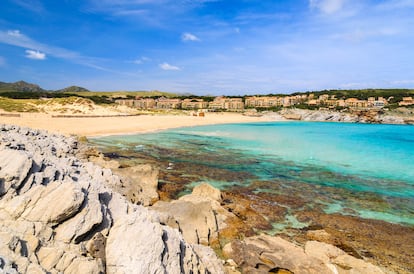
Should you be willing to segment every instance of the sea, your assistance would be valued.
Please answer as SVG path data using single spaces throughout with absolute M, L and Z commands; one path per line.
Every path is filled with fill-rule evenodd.
M 253 193 L 271 195 L 288 195 L 303 202 L 307 209 L 314 208 L 328 214 L 336 213 L 378 220 L 410 226 L 414 226 L 414 126 L 320 122 L 261 122 L 257 123 L 226 124 L 181 128 L 143 134 L 108 136 L 89 139 L 91 143 L 99 148 L 107 155 L 131 163 L 159 162 L 163 173 L 175 173 L 175 180 L 179 179 L 186 183 L 186 187 L 179 195 L 188 194 L 195 185 L 206 182 L 222 190 L 247 189 Z M 299 228 L 307 225 L 296 220 L 295 215 L 301 208 L 296 207 L 289 210 L 284 222 L 274 225 L 275 229 L 283 229 L 287 227 Z M 163 176 L 163 183 L 170 183 L 167 176 Z

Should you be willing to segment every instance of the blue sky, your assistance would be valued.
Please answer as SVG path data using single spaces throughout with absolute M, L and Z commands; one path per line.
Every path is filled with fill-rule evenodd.
M 414 88 L 414 0 L 237 0 L 48 0 L 0 0 L 0 81 L 11 82 L 22 80 L 36 83 L 47 89 L 57 89 L 72 85 L 77 85 L 99 91 L 124 90 L 158 90 L 198 94 L 231 95 L 263 93 L 288 93 L 308 90 L 362 88 Z

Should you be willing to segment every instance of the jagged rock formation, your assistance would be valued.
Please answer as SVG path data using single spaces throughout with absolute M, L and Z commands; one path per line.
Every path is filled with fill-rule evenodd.
M 232 229 L 235 219 L 243 218 L 242 211 L 233 206 L 225 205 L 221 192 L 205 183 L 194 188 L 192 193 L 172 202 L 158 201 L 150 209 L 133 203 L 151 204 L 157 199 L 154 193 L 157 185 L 156 170 L 146 165 L 123 170 L 129 175 L 129 182 L 123 181 L 108 168 L 104 168 L 75 157 L 79 147 L 76 138 L 50 134 L 46 132 L 11 126 L 0 126 L 0 273 L 224 273 L 223 265 L 209 246 L 220 247 L 223 230 Z M 275 273 L 383 273 L 381 269 L 361 259 L 356 258 L 336 247 L 333 238 L 325 231 L 310 232 L 310 240 L 301 247 L 280 238 L 266 235 L 253 236 L 242 240 L 234 239 L 222 249 L 226 260 L 225 273 Z M 134 183 L 138 184 L 129 190 L 136 194 L 134 203 L 129 201 L 130 197 L 115 190 Z M 120 167 L 115 162 L 103 161 L 108 167 Z M 100 159 L 99 155 L 91 154 Z
M 108 169 L 99 167 L 89 162 L 83 162 L 73 156 L 78 146 L 76 139 L 51 134 L 41 131 L 9 126 L 0 126 L 0 272 L 11 273 L 193 273 L 223 273 L 222 264 L 209 247 L 194 245 L 185 242 L 178 230 L 160 224 L 159 214 L 146 208 L 129 203 L 124 197 L 107 186 L 120 184 L 120 179 Z

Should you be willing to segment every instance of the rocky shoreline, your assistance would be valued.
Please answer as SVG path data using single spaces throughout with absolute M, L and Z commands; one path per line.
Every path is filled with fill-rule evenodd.
M 276 113 L 283 119 L 291 120 L 314 121 L 346 122 L 353 123 L 363 123 L 386 124 L 414 124 L 414 111 L 406 108 L 400 108 L 392 112 L 372 109 L 364 110 L 354 110 L 346 112 L 343 112 L 331 110 L 312 110 L 298 109 L 292 108 L 294 109 L 284 109 Z M 272 114 L 268 114 L 266 115 L 272 116 Z
M 0 220 L 0 273 L 223 273 L 223 267 L 210 248 L 200 245 L 187 243 L 178 230 L 162 224 L 159 214 L 142 206 L 135 205 L 113 190 L 109 186 L 120 184 L 120 179 L 109 170 L 75 158 L 79 145 L 76 139 L 47 133 L 47 132 L 12 126 L 1 126 L 0 155 Z
M 42 131 L 3 124 L 0 128 L 0 245 L 0 273 L 261 273 L 410 273 L 414 268 L 410 263 L 410 251 L 404 249 L 408 262 L 400 266 L 390 265 L 369 253 L 361 253 L 345 244 L 337 234 L 340 228 L 334 230 L 325 216 L 315 216 L 325 225 L 308 230 L 305 237 L 288 238 L 256 233 L 261 223 L 264 230 L 268 228 L 264 212 L 270 209 L 277 220 L 277 207 L 260 210 L 260 203 L 255 203 L 248 194 L 227 192 L 223 193 L 205 183 L 194 188 L 192 193 L 175 200 L 169 200 L 168 187 L 158 185 L 158 169 L 150 165 L 120 166 L 119 162 L 107 159 L 96 150 L 80 143 L 75 137 L 66 137 Z M 405 232 L 396 234 L 398 243 L 404 240 L 404 234 L 410 237 L 413 229 L 408 228 Z M 304 212 L 300 218 L 309 218 L 313 212 Z

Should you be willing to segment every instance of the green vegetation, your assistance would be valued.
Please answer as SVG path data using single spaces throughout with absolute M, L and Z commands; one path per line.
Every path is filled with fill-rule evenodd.
M 109 98 L 118 99 L 132 99 L 136 97 L 163 97 L 161 96 L 170 97 L 178 97 L 179 95 L 177 94 L 165 92 L 157 91 L 119 91 L 107 92 L 103 91 L 99 92 L 91 91 L 86 92 L 85 91 L 81 92 L 72 92 L 72 94 L 82 97 L 89 97 L 93 96 L 102 97 L 104 96 Z
M 41 99 L 36 103 L 34 99 L 55 98 L 53 99 L 74 98 L 82 98 L 91 100 L 96 104 L 112 104 L 118 99 L 134 99 L 138 97 L 148 98 L 152 98 L 156 99 L 162 97 L 184 99 L 190 98 L 195 99 L 201 99 L 207 102 L 212 102 L 216 96 L 200 96 L 188 94 L 179 94 L 157 91 L 124 91 L 100 92 L 90 91 L 84 88 L 76 86 L 72 86 L 62 89 L 54 91 L 49 91 L 41 88 L 37 85 L 21 81 L 13 83 L 8 83 L 0 82 L 0 96 L 12 99 L 26 100 L 27 101 L 15 102 L 2 100 L 3 104 L 8 105 L 4 109 L 22 109 L 21 103 L 42 104 Z M 386 107 L 391 110 L 395 109 L 399 107 L 398 103 L 405 97 L 414 97 L 414 89 L 359 89 L 355 90 L 329 90 L 315 91 L 299 92 L 291 94 L 278 94 L 256 95 L 259 96 L 287 96 L 308 94 L 313 94 L 315 99 L 322 95 L 334 96 L 338 99 L 356 98 L 362 100 L 366 100 L 370 97 L 383 97 L 387 99 L 389 103 Z M 305 109 L 318 109 L 320 106 L 311 106 L 304 103 L 295 106 L 295 107 Z M 269 110 L 272 111 L 277 111 L 281 109 L 280 107 L 275 107 L 271 108 L 258 108 L 259 111 Z M 229 98 L 243 98 L 243 102 L 248 96 L 225 96 Z M 25 109 L 31 109 L 28 105 Z M 336 110 L 342 110 L 341 107 Z
M 391 97 L 390 103 L 396 103 L 402 100 L 403 97 L 407 97 L 409 96 L 414 97 L 414 89 L 359 89 L 355 90 L 334 90 L 310 91 L 302 93 L 298 92 L 291 95 L 314 94 L 315 97 L 325 94 L 331 95 L 335 95 L 337 99 L 356 98 L 362 100 L 366 100 L 370 97 L 383 97 L 387 99 Z
M 260 112 L 265 111 L 270 111 L 277 112 L 279 111 L 284 107 L 280 106 L 274 106 L 270 107 L 256 107 L 256 110 Z
M 19 82 L 12 83 L 8 83 L 0 82 L 0 93 L 3 92 L 44 92 L 47 91 L 41 88 L 37 85 L 28 83 L 23 81 L 17 81 Z
M 137 97 L 178 97 L 178 94 L 158 91 L 125 91 L 103 92 L 92 92 L 82 87 L 72 86 L 62 89 L 54 91 L 50 91 L 40 88 L 38 85 L 27 83 L 23 81 L 12 83 L 8 83 L 0 82 L 0 96 L 15 99 L 29 99 L 52 98 L 63 98 L 75 96 L 89 99 L 98 104 L 112 104 L 115 99 L 133 99 Z
M 4 111 L 11 112 L 37 112 L 38 110 L 35 105 L 35 104 L 34 100 L 29 100 L 25 99 L 21 100 L 17 100 L 6 98 L 0 97 L 0 109 L 3 109 Z
M 317 110 L 318 110 L 320 106 L 310 105 L 303 103 L 299 104 L 294 105 L 295 108 L 302 109 Z

